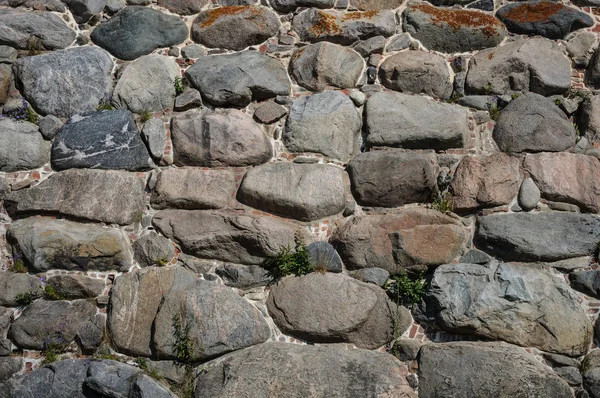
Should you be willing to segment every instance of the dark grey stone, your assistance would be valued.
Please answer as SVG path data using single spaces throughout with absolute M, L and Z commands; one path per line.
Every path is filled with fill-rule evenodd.
M 122 398 L 129 397 L 129 393 L 130 387 L 137 378 L 143 372 L 135 367 L 111 360 L 104 360 L 102 361 L 93 361 L 89 365 L 84 383 L 85 387 L 103 396 Z
M 554 369 L 554 372 L 571 386 L 577 386 L 581 385 L 583 381 L 582 376 L 578 368 L 579 367 L 559 367 Z
M 332 8 L 335 4 L 337 0 L 272 0 L 270 3 L 272 7 L 276 10 L 280 12 L 288 12 L 293 11 L 299 7 L 305 7 L 328 8 Z
M 338 253 L 332 245 L 323 241 L 316 241 L 307 246 L 307 251 L 316 269 L 330 272 L 341 273 L 343 269 L 343 263 Z
M 381 268 L 374 267 L 370 268 L 366 268 L 353 271 L 349 272 L 349 275 L 361 281 L 375 284 L 381 287 L 383 287 L 390 275 L 388 271 Z
M 64 2 L 69 8 L 76 22 L 80 24 L 87 22 L 93 16 L 101 13 L 107 3 L 107 0 L 63 0 Z
M 223 281 L 228 286 L 240 289 L 247 289 L 262 286 L 267 286 L 272 280 L 267 270 L 257 265 L 251 265 L 225 264 L 217 267 L 215 272 Z
M 470 249 L 466 254 L 461 257 L 459 261 L 462 263 L 466 263 L 484 265 L 491 262 L 493 258 L 484 252 L 476 249 Z
M 596 298 L 600 298 L 600 271 L 594 270 L 590 270 L 588 271 L 584 271 L 574 272 L 569 274 L 569 278 L 572 288 L 579 291 Z
M 386 38 L 382 36 L 376 36 L 359 42 L 352 48 L 357 52 L 363 57 L 367 57 L 372 54 L 382 54 L 386 42 Z
M 181 48 L 181 53 L 182 57 L 192 59 L 196 59 L 206 55 L 206 51 L 202 46 L 195 44 L 190 44 L 192 45 L 188 45 Z
M 39 129 L 43 137 L 47 140 L 52 140 L 56 135 L 59 131 L 63 125 L 63 122 L 58 118 L 52 115 L 48 115 L 48 116 L 41 118 L 39 124 Z
M 176 97 L 175 100 L 174 111 L 186 111 L 191 109 L 196 108 L 202 107 L 203 103 L 202 101 L 202 97 L 199 91 L 191 88 L 188 88 L 181 94 Z
M 268 101 L 262 103 L 257 106 L 254 113 L 254 118 L 258 121 L 265 124 L 270 124 L 275 122 L 279 120 L 285 116 L 288 112 L 287 108 L 276 103 L 272 101 Z

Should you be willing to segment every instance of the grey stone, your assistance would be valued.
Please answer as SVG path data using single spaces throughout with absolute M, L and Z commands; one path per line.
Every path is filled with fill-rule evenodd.
M 592 398 L 596 398 L 600 397 L 600 368 L 595 367 L 584 371 L 582 375 L 583 375 L 584 384 L 587 390 Z
M 366 268 L 353 271 L 349 272 L 350 276 L 363 282 L 376 284 L 377 286 L 383 287 L 390 275 L 388 271 L 381 268 L 374 267 L 370 268 Z
M 158 48 L 170 46 L 181 43 L 188 37 L 188 29 L 184 22 L 178 16 L 168 15 L 150 8 L 139 6 L 130 6 L 124 8 L 109 20 L 102 23 L 92 31 L 91 39 L 96 44 L 104 48 L 116 57 L 125 60 L 131 60 L 150 53 Z
M 11 188 L 8 182 L 5 178 L 1 177 L 0 178 L 0 201 L 2 201 L 7 194 L 10 193 L 11 189 Z
M 398 317 L 400 335 L 410 326 L 410 317 L 407 310 L 396 309 L 382 289 L 372 284 L 367 284 L 347 276 L 328 273 L 313 273 L 298 277 L 291 276 L 284 278 L 271 288 L 267 303 L 268 310 L 277 326 L 285 333 L 312 342 L 325 343 L 348 342 L 360 348 L 374 349 L 392 340 L 393 320 Z M 348 300 L 349 296 L 357 299 Z
M 139 58 L 126 66 L 117 83 L 113 95 L 113 100 L 135 113 L 152 112 L 162 111 L 173 107 L 173 102 L 175 98 L 175 78 L 180 76 L 179 67 L 175 61 L 162 55 L 154 54 L 150 54 Z
M 191 28 L 191 36 L 193 40 L 209 48 L 220 48 L 238 51 L 250 46 L 259 44 L 276 35 L 280 26 L 278 15 L 267 7 L 257 6 L 233 6 L 229 7 L 220 7 L 203 11 L 195 19 Z
M 501 150 L 514 153 L 527 152 L 558 152 L 563 151 L 575 145 L 576 136 L 574 127 L 562 110 L 556 106 L 551 100 L 535 93 L 527 93 L 510 102 L 503 110 L 499 116 L 493 132 L 493 137 Z
M 196 108 L 202 107 L 203 103 L 202 101 L 202 97 L 199 91 L 194 89 L 188 88 L 181 94 L 176 97 L 175 100 L 174 110 L 179 111 L 186 111 L 191 109 Z
M 106 4 L 107 4 L 107 0 L 64 0 L 64 2 L 69 8 L 74 18 L 75 22 L 81 24 L 87 22 L 95 15 L 100 14 L 103 10 Z
M 175 255 L 175 250 L 171 241 L 168 239 L 156 233 L 152 232 L 151 233 L 142 237 L 134 242 L 133 247 L 135 260 L 142 266 L 167 265 L 165 264 L 171 262 Z
M 132 259 L 127 238 L 121 231 L 94 225 L 81 224 L 69 221 L 44 218 L 28 218 L 12 222 L 7 234 L 14 242 L 13 246 L 16 251 L 22 254 L 26 264 L 37 272 L 43 272 L 53 269 L 61 269 L 85 271 L 92 270 L 104 271 L 109 270 L 126 270 L 132 263 Z
M 67 299 L 92 298 L 99 296 L 103 293 L 106 284 L 104 280 L 91 278 L 81 275 L 66 274 L 68 275 L 58 275 L 51 277 L 46 281 L 46 285 L 51 287 L 60 295 Z
M 361 116 L 348 96 L 340 91 L 324 91 L 326 92 L 301 97 L 293 102 L 282 139 L 287 149 L 292 152 L 315 152 L 347 163 L 359 150 L 359 142 L 362 124 Z
M 58 16 L 50 12 L 42 11 L 32 11 L 5 9 L 0 10 L 0 43 L 19 49 L 27 50 L 31 47 L 40 50 L 54 50 L 63 49 L 71 45 L 75 39 L 76 33 Z
M 385 52 L 388 53 L 392 52 L 399 51 L 409 48 L 411 46 L 412 40 L 411 36 L 407 33 L 402 33 L 402 34 L 391 37 L 388 41 L 385 47 Z
M 373 11 L 389 9 L 395 9 L 399 7 L 403 2 L 403 0 L 350 0 L 349 2 L 351 7 L 361 10 Z M 340 2 L 339 1 L 338 6 Z
M 3 272 L 0 275 L 0 305 L 5 306 L 16 306 L 20 304 L 18 298 L 19 295 L 31 293 L 39 297 L 42 293 L 42 286 L 39 279 L 31 275 L 27 274 Z
M 530 178 L 526 178 L 522 183 L 519 190 L 518 199 L 519 204 L 522 209 L 526 211 L 530 211 L 536 208 L 539 201 L 541 197 L 540 191 L 534 181 Z
M 108 13 L 112 14 L 116 13 L 122 9 L 126 6 L 126 1 L 124 0 L 108 0 L 106 5 L 106 9 Z
M 574 272 L 569 274 L 569 278 L 571 285 L 574 289 L 596 298 L 600 298 L 600 271 L 594 270 L 590 270 L 588 271 L 584 271 Z
M 206 51 L 202 46 L 195 44 L 190 44 L 192 45 L 188 45 L 181 48 L 181 53 L 182 57 L 190 59 L 196 59 L 206 55 Z
M 141 374 L 141 370 L 129 365 L 123 364 L 119 362 L 111 360 L 104 360 L 91 362 L 88 368 L 84 383 L 87 388 L 103 396 L 109 396 L 119 398 L 125 398 L 129 396 L 130 387 L 137 378 Z
M 276 103 L 272 101 L 268 101 L 262 103 L 257 106 L 254 113 L 254 118 L 258 121 L 265 124 L 270 124 L 275 122 L 279 120 L 285 116 L 288 112 L 287 108 Z
M 349 45 L 358 40 L 365 40 L 372 37 L 379 36 L 389 37 L 395 33 L 396 27 L 395 17 L 393 11 L 359 12 L 354 12 L 346 13 L 342 11 L 332 10 L 323 11 L 315 8 L 311 8 L 297 14 L 294 18 L 292 24 L 293 30 L 297 32 L 301 40 L 310 42 L 327 41 L 343 45 Z
M 257 265 L 251 265 L 225 264 L 217 267 L 215 271 L 216 274 L 221 277 L 225 285 L 241 289 L 247 289 L 262 286 L 266 286 L 270 283 L 272 279 L 269 275 L 267 270 Z
M 389 207 L 396 207 L 411 203 L 431 202 L 436 183 L 430 158 L 427 154 L 407 153 L 396 150 L 361 153 L 350 162 L 348 168 L 354 196 L 358 204 L 366 206 Z
M 343 269 L 343 263 L 338 253 L 332 245 L 323 241 L 316 241 L 307 246 L 307 252 L 312 262 L 317 270 L 337 273 L 341 273 Z
M 9 118 L 4 118 L 0 120 L 0 171 L 5 172 L 12 172 L 22 170 L 28 170 L 38 168 L 49 162 L 50 158 L 50 143 L 45 141 L 39 131 L 35 124 L 24 121 L 15 121 Z
M 594 33 L 586 31 L 581 31 L 569 38 L 567 42 L 566 49 L 571 58 L 577 66 L 583 67 L 587 67 L 589 63 L 589 54 L 592 47 L 596 40 L 596 36 Z
M 416 359 L 421 348 L 422 344 L 420 341 L 407 339 L 401 339 L 394 342 L 394 347 L 398 349 L 398 359 L 404 362 L 408 362 Z
M 585 77 L 585 81 L 588 86 L 592 86 L 594 88 L 600 88 L 600 50 L 597 48 L 591 58 Z
M 11 214 L 25 214 L 33 212 L 48 212 L 109 223 L 128 224 L 141 220 L 145 202 L 145 182 L 143 178 L 135 174 L 121 171 L 108 171 L 85 169 L 78 170 L 74 169 L 58 173 L 31 188 L 13 192 L 6 197 L 4 204 Z
M 589 143 L 600 143 L 600 95 L 595 95 L 584 100 L 577 115 L 577 123 L 582 135 L 587 138 Z
M 428 344 L 421 349 L 419 360 L 419 398 L 430 398 L 458 396 L 463 398 L 490 397 L 507 398 L 516 396 L 573 398 L 574 394 L 566 383 L 550 370 L 536 360 L 534 356 L 517 347 L 505 343 L 469 342 L 452 342 L 454 343 Z
M 211 103 L 218 106 L 231 105 L 243 107 L 255 100 L 263 100 L 275 97 L 279 95 L 290 95 L 290 82 L 286 71 L 283 66 L 278 60 L 254 51 L 245 51 L 240 53 L 202 57 L 197 60 L 194 65 L 186 70 L 185 75 L 189 82 L 202 93 L 204 98 Z
M 210 0 L 159 0 L 157 4 L 162 7 L 163 7 L 176 14 L 183 15 L 191 15 L 199 13 L 205 6 L 212 3 Z
M 494 259 L 484 252 L 476 249 L 471 249 L 460 258 L 460 263 L 466 263 L 484 265 L 489 263 Z
M 579 361 L 576 359 L 568 357 L 563 355 L 550 353 L 541 353 L 546 362 L 550 366 L 554 368 L 563 367 L 579 367 Z
M 367 98 L 365 94 L 360 91 L 356 90 L 354 90 L 350 93 L 349 97 L 354 103 L 357 107 L 364 105 L 367 100 Z
M 519 34 L 532 35 L 537 35 L 553 39 L 561 39 L 569 33 L 573 31 L 594 25 L 594 21 L 591 16 L 574 8 L 559 3 L 543 0 L 533 0 L 525 3 L 515 3 L 506 5 L 502 7 L 496 12 L 496 16 L 504 23 L 510 32 Z
M 43 137 L 47 140 L 52 140 L 56 135 L 59 131 L 63 125 L 63 122 L 58 118 L 52 115 L 49 115 L 40 119 L 39 125 L 39 129 Z
M 66 12 L 67 8 L 63 2 L 59 0 L 9 0 L 7 4 L 11 7 L 19 7 L 30 8 L 34 10 L 47 11 L 51 11 L 63 13 Z
M 476 236 L 478 247 L 498 257 L 508 261 L 554 261 L 576 257 L 590 255 L 595 251 L 600 238 L 600 219 L 591 215 L 563 212 L 536 213 L 494 214 L 479 218 L 479 226 Z
M 434 7 L 428 3 L 413 2 L 409 4 L 402 14 L 403 28 L 430 50 L 451 53 L 474 51 L 497 46 L 507 34 L 506 29 L 500 20 L 493 16 L 474 10 L 451 9 Z
M 397 91 L 420 94 L 424 94 L 435 97 L 445 99 L 449 98 L 452 92 L 452 84 L 447 63 L 441 56 L 434 54 L 421 51 L 408 51 L 393 55 L 385 60 L 381 66 L 379 72 L 380 80 L 385 87 Z
M 554 369 L 554 372 L 571 386 L 577 386 L 581 385 L 583 381 L 581 373 L 579 371 L 578 367 L 560 367 Z
M 367 57 L 373 54 L 382 54 L 386 42 L 386 38 L 382 36 L 376 36 L 359 42 L 352 48 L 363 57 Z
M 334 0 L 274 0 L 270 2 L 272 7 L 276 10 L 280 12 L 288 12 L 296 10 L 299 7 L 306 7 L 327 8 L 331 8 L 335 5 L 336 1 Z
M 353 50 L 336 44 L 325 42 L 320 43 L 310 44 L 301 48 L 295 52 L 290 61 L 290 71 L 292 76 L 300 86 L 313 91 L 321 91 L 328 86 L 332 86 L 340 88 L 351 88 L 356 87 L 365 67 L 365 63 L 361 56 Z
M 4 45 L 0 45 L 0 63 L 4 63 L 11 64 L 15 62 L 17 60 L 18 56 L 18 51 L 14 48 L 10 46 Z
M 11 377 L 22 369 L 23 365 L 23 359 L 19 357 L 0 357 L 0 382 L 4 382 L 11 378 Z
M 172 118 L 171 137 L 173 145 L 174 163 L 179 166 L 197 166 L 212 167 L 257 165 L 269 161 L 273 155 L 273 148 L 268 138 L 250 116 L 238 110 L 228 109 L 222 109 L 214 111 L 192 110 Z
M 586 149 L 588 145 L 588 141 L 586 137 L 578 137 L 576 145 L 573 150 L 575 152 L 573 153 L 581 154 L 585 153 Z
M 157 118 L 152 118 L 144 123 L 142 130 L 142 135 L 150 153 L 154 158 L 159 159 L 163 157 L 167 138 L 167 132 L 163 121 Z
M 487 265 L 465 264 L 449 264 L 438 267 L 434 274 L 427 292 L 415 317 L 418 322 L 426 322 L 451 333 L 463 333 L 494 340 L 501 340 L 526 347 L 534 347 L 544 351 L 571 356 L 583 355 L 587 351 L 592 335 L 592 326 L 583 309 L 577 301 L 576 294 L 568 288 L 563 279 L 554 277 L 545 270 L 526 267 L 518 264 L 492 263 Z
M 190 168 L 165 169 L 159 173 L 157 185 L 151 198 L 152 207 L 159 209 L 170 208 L 179 208 L 191 210 L 198 209 L 214 209 L 226 207 L 235 196 L 237 185 L 235 174 L 229 170 L 205 170 Z
M 21 92 L 39 114 L 46 115 L 50 114 L 61 117 L 67 117 L 92 111 L 96 108 L 103 98 L 112 91 L 112 81 L 111 77 L 113 62 L 108 54 L 102 49 L 95 47 L 78 47 L 31 57 L 21 58 L 14 63 L 13 68 L 17 82 L 22 88 Z
M 467 5 L 466 8 L 473 9 L 477 9 L 485 11 L 494 11 L 495 7 L 494 0 L 477 0 Z
M 120 169 L 133 171 L 149 169 L 152 164 L 147 149 L 142 140 L 131 112 L 124 110 L 115 110 L 113 111 L 101 111 L 85 116 L 75 115 L 64 125 L 54 140 L 52 147 L 52 165 L 55 170 L 62 170 L 73 168 Z
M 366 143 L 371 146 L 388 146 L 412 149 L 434 149 L 438 150 L 463 147 L 468 133 L 468 112 L 463 107 L 442 103 L 423 97 L 391 92 L 380 92 L 371 96 L 366 105 L 367 138 Z
M 240 202 L 255 208 L 304 221 L 311 221 L 320 219 L 340 213 L 345 207 L 345 192 L 343 170 L 333 165 L 313 164 L 300 164 L 284 162 L 277 162 L 264 165 L 248 170 L 239 189 L 237 198 Z
M 165 387 L 157 382 L 147 375 L 142 375 L 137 378 L 131 387 L 129 396 L 132 398 L 177 398 L 177 395 L 170 391 Z
M 530 91 L 546 96 L 565 93 L 571 87 L 571 73 L 570 62 L 559 47 L 552 41 L 542 38 L 534 38 L 530 39 L 519 39 L 498 47 L 481 51 L 471 58 L 465 86 L 466 91 L 471 94 L 512 94 Z

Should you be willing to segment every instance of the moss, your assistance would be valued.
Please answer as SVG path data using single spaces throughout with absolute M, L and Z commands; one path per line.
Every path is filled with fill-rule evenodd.
M 504 29 L 504 25 L 496 18 L 490 15 L 475 11 L 461 10 L 444 9 L 425 4 L 419 4 L 412 7 L 431 16 L 431 20 L 433 24 L 440 25 L 446 24 L 455 31 L 465 27 L 478 29 L 485 35 L 489 37 L 498 35 L 500 31 Z

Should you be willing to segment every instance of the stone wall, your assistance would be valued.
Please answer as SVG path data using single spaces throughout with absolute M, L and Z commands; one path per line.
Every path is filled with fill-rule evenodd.
M 600 52 L 597 42 L 600 13 L 596 0 L 579 0 L 573 4 L 536 0 L 527 2 L 440 0 L 425 2 L 389 0 L 202 0 L 7 0 L 0 12 L 0 397 L 308 397 L 600 397 L 600 353 L 593 338 L 600 302 L 600 271 L 596 271 L 600 228 Z M 318 269 L 307 275 L 271 279 L 264 261 L 295 245 L 306 245 Z M 394 301 L 397 275 L 424 275 L 428 290 L 416 303 Z

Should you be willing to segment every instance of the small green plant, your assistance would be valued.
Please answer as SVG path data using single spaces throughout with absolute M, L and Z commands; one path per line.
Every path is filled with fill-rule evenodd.
M 110 94 L 106 93 L 105 94 L 101 100 L 96 108 L 97 111 L 108 111 L 116 109 L 112 106 L 112 97 Z
M 134 361 L 139 368 L 144 371 L 147 371 L 148 367 L 148 366 L 147 362 L 145 358 L 139 357 L 140 358 L 136 358 Z
M 511 95 L 511 99 L 513 100 L 517 99 L 520 95 L 520 93 L 515 93 Z
M 42 46 L 41 41 L 38 37 L 32 36 L 28 41 L 27 46 L 28 44 L 28 55 L 31 56 L 39 55 L 42 51 Z
M 183 93 L 184 91 L 183 79 L 180 77 L 176 77 L 174 82 L 175 92 L 176 90 L 176 95 L 179 95 Z
M 57 350 L 54 346 L 51 346 L 46 348 L 43 352 L 43 354 L 45 357 L 44 363 L 49 364 L 54 362 L 57 361 L 59 356 Z
M 24 261 L 20 258 L 18 258 L 13 261 L 12 271 L 16 273 L 27 273 L 27 268 L 24 263 Z
M 573 123 L 574 128 L 576 136 L 577 141 L 580 138 L 581 134 L 580 130 L 577 123 Z
M 312 261 L 309 255 L 306 247 L 303 242 L 299 232 L 296 232 L 294 240 L 295 242 L 295 248 L 293 251 L 289 245 L 281 248 L 277 255 L 268 257 L 263 263 L 263 267 L 268 271 L 268 276 L 274 280 L 278 280 L 285 276 L 290 275 L 300 276 L 310 273 L 315 270 L 315 266 Z
M 484 87 L 483 85 L 483 90 L 486 95 L 490 95 L 493 93 L 494 87 L 492 83 L 490 82 L 488 82 Z
M 53 300 L 63 300 L 66 298 L 64 294 L 58 289 L 51 285 L 47 284 L 44 289 L 44 295 L 46 299 Z
M 20 293 L 16 295 L 16 301 L 18 305 L 26 306 L 30 304 L 38 298 L 40 297 L 39 293 L 36 291 L 30 291 L 28 292 Z
M 448 103 L 453 104 L 458 102 L 463 96 L 456 92 L 453 92 L 452 96 L 447 100 L 445 101 Z
M 26 116 L 25 120 L 36 125 L 39 124 L 39 118 L 38 116 L 33 109 L 29 106 L 28 106 L 26 110 Z
M 443 194 L 438 193 L 432 204 L 432 209 L 433 209 L 445 214 L 453 211 L 453 207 L 450 193 L 447 192 Z
M 163 267 L 169 264 L 169 261 L 165 258 L 162 258 L 155 260 L 155 264 L 160 267 Z
M 141 123 L 144 123 L 152 119 L 153 115 L 149 111 L 145 111 L 140 114 L 140 119 Z
M 555 104 L 555 105 L 559 106 L 561 105 L 563 100 L 561 99 L 563 98 L 560 97 L 556 98 L 554 102 Z
M 497 106 L 498 105 L 491 105 L 489 109 L 490 117 L 491 119 L 495 121 L 499 118 L 501 111 Z
M 410 276 L 406 271 L 403 271 L 389 280 L 384 287 L 392 297 L 395 297 L 397 302 L 401 304 L 409 303 L 413 305 L 422 299 L 426 292 L 428 283 L 425 279 L 425 270 Z
M 173 348 L 178 362 L 185 365 L 191 365 L 192 361 L 193 361 L 194 349 L 193 343 L 190 337 L 191 324 L 185 322 L 184 317 L 185 310 L 182 310 L 179 314 L 175 314 L 173 318 L 173 323 L 172 325 L 174 329 L 173 334 L 174 339 Z

